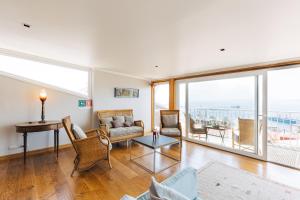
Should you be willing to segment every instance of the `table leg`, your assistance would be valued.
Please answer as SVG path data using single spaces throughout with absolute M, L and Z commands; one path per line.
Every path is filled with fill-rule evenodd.
M 57 155 L 56 156 L 58 160 L 59 148 L 59 129 L 57 129 L 56 132 L 56 141 L 57 139 L 56 144 L 56 153 Z
M 155 177 L 156 171 L 156 165 L 155 167 L 156 159 L 156 150 L 154 147 L 154 152 L 153 165 L 153 171 Z
M 56 135 L 56 130 L 54 130 L 54 152 L 56 152 L 56 147 L 57 143 L 55 142 L 57 142 Z
M 24 165 L 26 162 L 26 158 L 27 144 L 27 132 L 24 132 L 23 135 L 23 144 L 24 158 L 23 157 L 24 161 Z

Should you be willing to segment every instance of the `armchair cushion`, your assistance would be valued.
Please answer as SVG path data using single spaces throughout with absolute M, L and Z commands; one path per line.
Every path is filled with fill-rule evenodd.
M 163 128 L 178 128 L 178 116 L 174 114 L 172 115 L 162 115 L 162 122 Z
M 71 124 L 71 129 L 76 139 L 82 139 L 87 138 L 87 136 L 85 132 L 77 125 L 75 124 Z
M 112 117 L 107 117 L 105 118 L 100 118 L 100 124 L 104 124 L 102 125 L 107 124 L 110 129 L 112 127 L 112 123 L 113 119 Z
M 172 136 L 180 136 L 181 134 L 179 129 L 177 128 L 162 128 L 160 131 L 161 134 L 164 135 L 169 136 L 167 135 Z

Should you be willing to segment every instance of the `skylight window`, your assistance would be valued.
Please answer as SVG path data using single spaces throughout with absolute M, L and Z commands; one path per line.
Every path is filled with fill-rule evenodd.
M 0 72 L 7 74 L 27 80 L 36 82 L 44 84 L 68 91 L 72 93 L 87 97 L 89 96 L 89 71 L 66 67 L 61 66 L 52 64 L 48 64 L 36 61 L 4 55 L 0 55 Z

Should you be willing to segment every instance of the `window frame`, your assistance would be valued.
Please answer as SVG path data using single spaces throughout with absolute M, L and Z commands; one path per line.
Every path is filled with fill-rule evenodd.
M 4 53 L 0 52 L 0 55 L 6 56 L 19 59 L 24 59 L 30 61 L 39 63 L 43 64 L 47 64 L 54 65 L 58 67 L 73 69 L 83 71 L 88 73 L 88 91 L 87 95 L 85 95 L 81 93 L 73 91 L 53 85 L 42 82 L 28 78 L 24 77 L 0 70 L 0 75 L 14 79 L 24 82 L 54 90 L 72 95 L 78 97 L 86 99 L 88 99 L 92 98 L 92 77 L 93 69 L 72 64 L 43 58 L 35 56 L 23 55 L 16 55 L 9 53 Z

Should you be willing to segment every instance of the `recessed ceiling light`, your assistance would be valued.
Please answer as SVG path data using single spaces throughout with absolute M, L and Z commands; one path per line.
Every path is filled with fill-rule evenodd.
M 32 26 L 30 24 L 24 23 L 23 22 L 23 26 L 27 28 L 30 28 Z
M 227 49 L 224 48 L 222 48 L 218 50 L 222 51 L 225 51 Z

